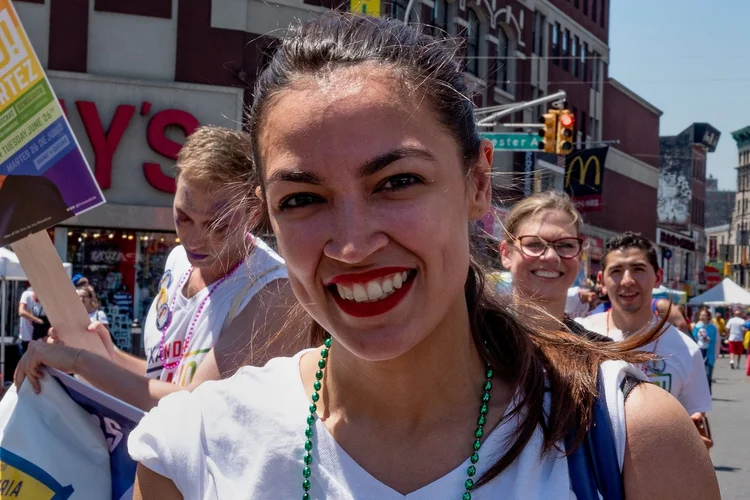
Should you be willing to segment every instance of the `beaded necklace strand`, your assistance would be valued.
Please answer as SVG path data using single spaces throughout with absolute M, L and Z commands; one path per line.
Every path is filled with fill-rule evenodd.
M 320 352 L 320 358 L 315 376 L 315 380 L 309 408 L 309 414 L 306 419 L 305 440 L 304 446 L 305 452 L 303 459 L 304 466 L 302 472 L 303 479 L 302 486 L 302 500 L 310 500 L 311 479 L 312 471 L 311 466 L 313 459 L 311 452 L 314 446 L 313 441 L 314 429 L 317 407 L 316 403 L 320 400 L 319 392 L 322 387 L 323 371 L 326 366 L 331 346 L 331 338 L 327 338 L 324 342 L 324 346 Z M 494 375 L 493 371 L 488 364 L 486 370 L 486 380 L 483 386 L 483 395 L 481 399 L 481 405 L 472 447 L 473 452 L 470 458 L 471 465 L 467 469 L 467 478 L 464 483 L 464 491 L 461 500 L 471 500 L 471 492 L 474 488 L 474 477 L 477 471 L 475 465 L 479 460 L 479 451 L 482 445 L 481 439 L 484 435 L 484 429 L 492 385 L 491 379 Z
M 201 302 L 189 325 L 187 333 L 182 351 L 183 355 L 179 360 L 172 362 L 167 362 L 165 354 L 165 344 L 166 334 L 172 322 L 177 297 L 194 269 L 194 266 L 190 266 L 181 279 L 175 291 L 169 308 L 167 321 L 161 330 L 160 353 L 160 359 L 163 369 L 167 370 L 171 370 L 179 366 L 184 356 L 187 352 L 197 324 L 209 299 L 219 286 L 232 276 L 244 261 L 240 260 L 229 272 L 210 287 L 208 293 Z

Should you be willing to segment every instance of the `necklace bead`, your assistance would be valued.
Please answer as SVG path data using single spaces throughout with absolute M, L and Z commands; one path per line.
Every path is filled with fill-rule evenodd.
M 174 314 L 176 301 L 178 295 L 194 270 L 194 266 L 190 266 L 178 284 L 169 307 L 167 321 L 161 329 L 161 338 L 159 355 L 163 370 L 171 370 L 179 366 L 182 360 L 189 351 L 189 347 L 197 324 L 209 299 L 220 285 L 232 276 L 244 261 L 240 260 L 233 269 L 209 288 L 208 294 L 201 302 L 194 316 L 189 323 L 188 329 L 182 349 L 182 356 L 179 360 L 172 362 L 167 362 L 165 354 L 166 334 L 172 322 Z
M 311 483 L 309 479 L 312 475 L 311 465 L 313 461 L 312 455 L 315 418 L 317 407 L 316 403 L 320 400 L 319 392 L 322 387 L 323 371 L 327 365 L 326 359 L 329 355 L 332 341 L 330 337 L 324 340 L 324 346 L 320 352 L 320 358 L 313 385 L 314 391 L 311 395 L 311 403 L 306 421 L 308 425 L 305 431 L 306 440 L 304 444 L 305 453 L 303 457 L 304 466 L 302 472 L 304 480 L 302 484 L 303 493 L 302 500 L 310 500 Z M 493 370 L 488 366 L 486 370 L 486 380 L 483 387 L 482 403 L 480 407 L 480 414 L 477 420 L 477 428 L 474 434 L 473 452 L 470 458 L 471 465 L 466 470 L 467 478 L 463 485 L 465 490 L 462 496 L 462 500 L 471 500 L 471 492 L 475 486 L 473 478 L 477 472 L 476 465 L 479 460 L 478 452 L 482 445 L 481 439 L 484 435 L 483 427 L 486 422 L 486 417 L 492 384 L 490 380 L 494 374 Z

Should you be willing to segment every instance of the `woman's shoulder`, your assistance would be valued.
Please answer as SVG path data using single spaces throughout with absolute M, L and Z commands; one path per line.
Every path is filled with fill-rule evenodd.
M 204 468 L 207 460 L 225 460 L 219 457 L 230 456 L 242 447 L 255 442 L 266 441 L 269 435 L 279 437 L 291 433 L 299 423 L 304 423 L 307 410 L 306 399 L 299 374 L 299 360 L 304 351 L 290 358 L 274 358 L 262 367 L 244 367 L 228 379 L 204 382 L 191 392 L 182 391 L 165 396 L 142 420 L 130 436 L 128 446 L 131 456 L 155 472 L 175 480 L 180 476 L 179 469 Z

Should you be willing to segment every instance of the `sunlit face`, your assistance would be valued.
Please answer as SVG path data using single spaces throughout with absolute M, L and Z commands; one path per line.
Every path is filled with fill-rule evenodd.
M 709 312 L 704 310 L 699 313 L 699 321 L 704 322 L 702 323 L 707 324 L 711 321 L 711 317 Z
M 459 307 L 466 308 L 463 290 L 469 264 L 469 220 L 480 218 L 489 208 L 489 171 L 492 154 L 490 143 L 483 143 L 484 152 L 470 175 L 466 175 L 457 141 L 438 123 L 427 101 L 407 94 L 387 70 L 360 65 L 354 68 L 337 70 L 328 78 L 300 82 L 277 97 L 267 112 L 259 137 L 267 207 L 280 251 L 286 262 L 295 295 L 311 316 L 351 352 L 363 359 L 386 360 L 405 353 L 452 317 Z
M 651 307 L 652 290 L 661 284 L 662 270 L 655 271 L 649 262 L 646 252 L 639 248 L 626 248 L 609 252 L 605 259 L 605 268 L 602 276 L 604 288 L 610 299 L 614 308 L 626 313 L 634 314 Z
M 91 294 L 89 290 L 83 289 L 76 289 L 77 294 L 79 298 L 89 313 L 93 312 L 97 309 L 95 303 Z
M 186 251 L 187 258 L 193 266 L 203 269 L 218 269 L 234 262 L 242 251 L 241 247 L 243 243 L 242 232 L 238 226 L 240 218 L 231 212 L 231 196 L 227 189 L 208 188 L 180 175 L 177 182 L 177 189 L 174 200 L 173 210 L 177 235 Z
M 503 265 L 511 271 L 514 290 L 519 296 L 542 302 L 551 302 L 563 300 L 567 297 L 567 290 L 571 287 L 577 276 L 580 268 L 580 241 L 577 241 L 578 231 L 573 217 L 568 213 L 558 210 L 542 210 L 537 214 L 522 221 L 517 228 L 516 240 L 512 242 L 506 241 L 501 242 L 501 252 Z M 526 254 L 522 249 L 522 243 L 529 248 L 527 252 L 535 255 L 539 251 L 545 251 L 540 257 L 534 257 Z M 577 253 L 573 258 L 561 258 L 555 248 L 565 257 Z

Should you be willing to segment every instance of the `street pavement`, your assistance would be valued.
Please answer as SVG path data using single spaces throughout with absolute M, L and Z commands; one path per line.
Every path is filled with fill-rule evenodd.
M 750 498 L 750 378 L 745 373 L 745 357 L 743 356 L 740 369 L 730 370 L 728 357 L 718 359 L 713 374 L 713 411 L 708 414 L 715 445 L 711 451 L 711 455 L 720 486 L 723 500 L 746 500 Z

